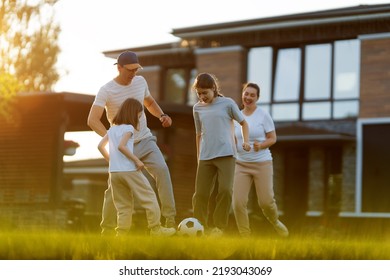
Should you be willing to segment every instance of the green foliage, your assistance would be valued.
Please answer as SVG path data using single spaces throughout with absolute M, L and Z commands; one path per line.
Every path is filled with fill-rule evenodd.
M 18 81 L 15 77 L 7 73 L 0 73 L 0 119 L 3 118 L 7 121 L 12 121 L 12 115 L 13 105 L 17 93 L 23 90 L 23 87 Z
M 60 28 L 58 24 L 54 22 L 54 6 L 57 0 L 0 0 L 0 72 L 11 73 L 22 83 L 26 91 L 50 91 L 53 86 L 59 79 L 59 75 L 55 67 L 59 51 L 58 38 Z

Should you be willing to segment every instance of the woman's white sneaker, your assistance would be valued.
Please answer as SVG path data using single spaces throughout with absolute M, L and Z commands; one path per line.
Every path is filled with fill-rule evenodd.
M 283 237 L 287 237 L 289 236 L 289 232 L 286 226 L 279 220 L 277 220 L 273 225 L 273 226 L 275 230 L 279 235 Z

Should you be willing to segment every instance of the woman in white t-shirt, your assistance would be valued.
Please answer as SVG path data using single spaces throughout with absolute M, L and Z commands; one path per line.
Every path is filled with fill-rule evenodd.
M 116 231 L 117 237 L 128 233 L 131 227 L 132 220 L 133 200 L 132 194 L 138 199 L 141 205 L 146 211 L 147 220 L 150 231 L 150 235 L 157 236 L 169 236 L 175 234 L 176 229 L 162 227 L 160 221 L 160 209 L 155 192 L 141 170 L 144 168 L 144 164 L 133 154 L 134 146 L 134 131 L 139 129 L 139 120 L 143 111 L 143 106 L 138 100 L 131 98 L 127 98 L 123 103 L 113 119 L 111 128 L 107 132 L 98 145 L 98 149 L 109 163 L 109 177 L 113 201 L 117 212 L 117 224 Z M 109 152 L 105 148 L 107 142 L 109 145 Z
M 242 140 L 239 125 L 235 124 L 235 134 L 237 142 L 237 156 L 233 188 L 233 209 L 238 229 L 241 236 L 248 237 L 251 233 L 247 208 L 249 193 L 253 183 L 255 188 L 259 205 L 265 216 L 280 236 L 287 237 L 289 233 L 287 228 L 279 219 L 277 206 L 274 198 L 273 181 L 273 168 L 272 155 L 269 149 L 272 145 L 276 143 L 276 135 L 274 123 L 270 115 L 257 106 L 257 102 L 260 96 L 260 89 L 258 85 L 254 83 L 248 83 L 243 87 L 242 98 L 242 102 L 244 107 L 242 111 L 245 119 L 249 127 L 249 143 L 251 147 L 250 151 L 246 151 L 242 149 Z

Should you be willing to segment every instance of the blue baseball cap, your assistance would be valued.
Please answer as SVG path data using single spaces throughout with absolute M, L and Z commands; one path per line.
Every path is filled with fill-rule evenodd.
M 139 61 L 137 56 L 134 52 L 128 51 L 124 51 L 126 52 L 123 52 L 118 56 L 117 61 L 114 65 L 118 64 L 125 68 L 129 70 L 137 69 L 138 68 L 142 69 L 142 67 L 139 63 Z

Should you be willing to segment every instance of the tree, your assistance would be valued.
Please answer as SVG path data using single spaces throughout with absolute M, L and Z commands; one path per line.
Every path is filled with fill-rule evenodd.
M 60 27 L 54 20 L 54 5 L 59 0 L 0 0 L 0 73 L 7 73 L 15 77 L 23 86 L 24 90 L 28 92 L 37 91 L 50 91 L 59 78 L 59 75 L 55 67 L 60 49 L 58 43 L 58 36 L 60 32 Z
M 13 108 L 15 97 L 17 93 L 23 90 L 23 87 L 14 76 L 4 73 L 0 73 L 0 120 L 3 118 L 8 122 L 12 121 L 13 113 Z

